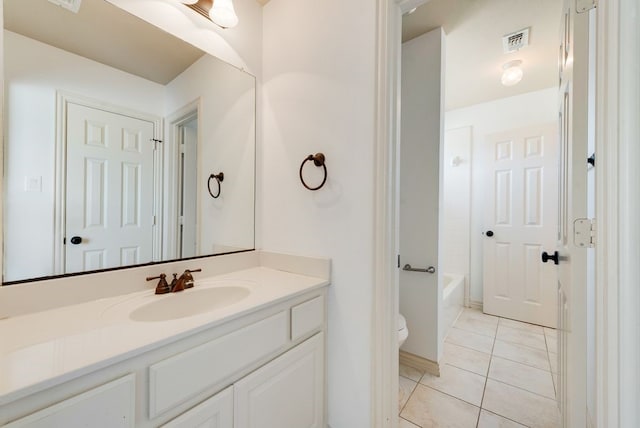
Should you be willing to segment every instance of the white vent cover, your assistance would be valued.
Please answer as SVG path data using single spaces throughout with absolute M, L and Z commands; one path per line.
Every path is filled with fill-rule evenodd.
M 48 1 L 52 3 L 62 7 L 74 13 L 78 13 L 81 3 L 82 0 L 50 0 Z
M 530 28 L 526 28 L 502 37 L 504 53 L 510 53 L 515 52 L 524 47 L 528 46 L 529 42 L 529 34 Z

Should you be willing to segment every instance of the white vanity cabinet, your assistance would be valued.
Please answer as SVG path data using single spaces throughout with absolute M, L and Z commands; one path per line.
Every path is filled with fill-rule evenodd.
M 220 392 L 161 427 L 164 428 L 285 428 L 322 428 L 324 407 L 324 333 L 319 333 Z
M 134 427 L 135 413 L 135 387 L 133 375 L 129 375 L 100 386 L 44 409 L 6 425 L 6 428 L 29 428 L 82 427 L 101 428 Z
M 321 288 L 270 305 L 163 345 L 120 362 L 83 375 L 52 388 L 44 389 L 16 401 L 0 406 L 0 426 L 38 428 L 102 428 L 130 427 L 143 428 L 159 427 L 174 428 L 320 428 L 325 426 L 325 364 L 326 289 Z
M 321 428 L 323 423 L 324 399 L 324 333 L 318 334 L 237 382 L 234 386 L 234 428 L 278 428 L 282 427 L 309 428 Z
M 234 415 L 233 402 L 234 404 L 233 386 L 231 386 L 220 392 L 168 423 L 162 426 L 162 428 L 193 428 L 197 427 L 216 428 L 228 428 L 233 427 Z

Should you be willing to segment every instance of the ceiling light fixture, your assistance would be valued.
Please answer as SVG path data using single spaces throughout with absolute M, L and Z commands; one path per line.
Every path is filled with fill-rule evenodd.
M 503 65 L 503 71 L 501 81 L 504 86 L 511 86 L 515 85 L 521 81 L 523 76 L 523 71 L 521 67 L 522 61 L 520 60 L 514 60 L 508 62 Z
M 181 2 L 221 27 L 226 29 L 235 27 L 238 23 L 238 18 L 235 12 L 232 0 L 180 0 Z

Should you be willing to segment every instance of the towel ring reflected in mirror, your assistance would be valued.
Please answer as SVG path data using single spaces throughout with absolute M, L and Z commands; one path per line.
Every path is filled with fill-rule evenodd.
M 225 173 L 221 172 L 218 174 L 212 174 L 209 176 L 207 185 L 210 196 L 215 199 L 219 197 L 221 192 L 221 183 L 224 179 L 224 174 Z M 214 178 L 215 179 L 217 183 L 217 193 L 214 195 L 211 188 L 211 182 Z
M 323 153 L 318 153 L 314 155 L 311 154 L 304 159 L 300 167 L 299 174 L 300 179 L 304 187 L 309 190 L 314 191 L 318 190 L 323 187 L 326 182 L 327 178 L 327 168 L 325 162 L 325 157 Z M 303 170 L 305 165 L 307 161 L 312 161 L 316 167 L 323 167 L 324 171 L 324 176 L 322 181 L 320 185 L 316 187 L 312 187 L 308 186 L 304 180 L 303 175 Z

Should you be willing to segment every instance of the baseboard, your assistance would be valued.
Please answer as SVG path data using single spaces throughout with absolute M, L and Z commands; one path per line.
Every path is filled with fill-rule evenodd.
M 400 350 L 399 353 L 399 362 L 404 365 L 412 367 L 418 369 L 435 376 L 440 376 L 439 364 L 438 363 L 413 354 Z
M 468 306 L 469 308 L 476 309 L 482 311 L 483 309 L 483 303 L 478 301 L 469 301 Z

